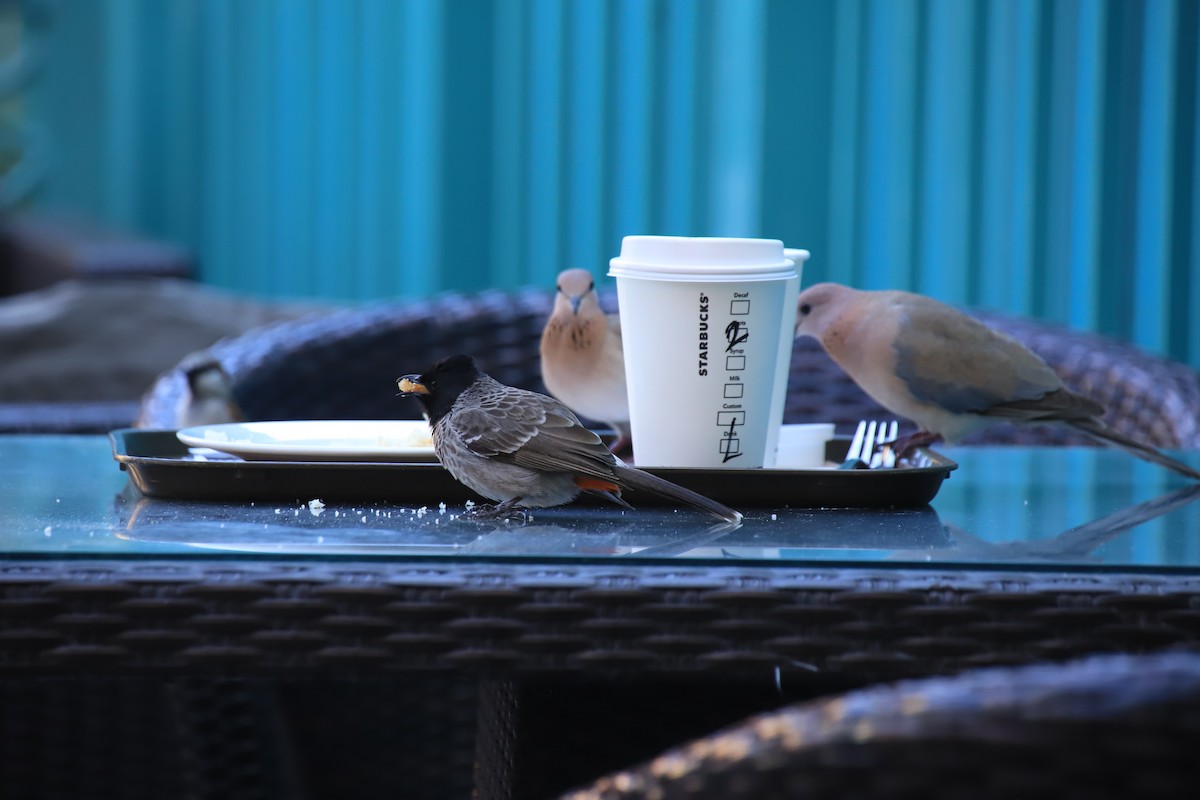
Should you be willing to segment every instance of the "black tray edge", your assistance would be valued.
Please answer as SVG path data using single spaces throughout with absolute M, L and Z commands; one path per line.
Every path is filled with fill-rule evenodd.
M 114 458 L 144 496 L 168 499 L 223 501 L 303 501 L 320 498 L 325 502 L 392 502 L 421 504 L 481 500 L 437 464 L 429 462 L 364 462 L 235 460 L 187 461 L 180 458 L 189 448 L 177 439 L 173 430 L 124 428 L 109 432 Z M 958 463 L 932 450 L 918 451 L 928 465 L 888 470 L 845 470 L 827 469 L 697 470 L 678 468 L 652 468 L 648 471 L 735 507 L 819 507 L 840 508 L 917 507 L 930 503 Z M 826 453 L 835 462 L 845 455 L 849 439 L 834 439 Z M 631 492 L 628 497 L 633 504 L 659 505 L 665 502 L 654 496 Z

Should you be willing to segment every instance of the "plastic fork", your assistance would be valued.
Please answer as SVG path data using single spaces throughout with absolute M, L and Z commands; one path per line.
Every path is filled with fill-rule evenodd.
M 861 420 L 858 425 L 845 459 L 839 468 L 844 470 L 869 468 L 869 459 L 873 448 L 878 422 Z
M 893 419 L 890 423 L 884 422 L 879 423 L 874 442 L 874 446 L 879 450 L 870 455 L 869 462 L 870 469 L 895 467 L 896 458 L 894 450 L 889 445 L 897 440 L 898 432 L 898 422 Z

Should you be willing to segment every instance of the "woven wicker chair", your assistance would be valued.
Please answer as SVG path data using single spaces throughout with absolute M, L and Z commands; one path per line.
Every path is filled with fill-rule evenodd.
M 393 381 L 398 374 L 422 369 L 441 357 L 462 351 L 476 356 L 485 370 L 502 382 L 543 391 L 538 351 L 541 330 L 552 304 L 552 295 L 539 289 L 512 293 L 451 294 L 421 303 L 390 303 L 270 325 L 215 345 L 209 350 L 231 374 L 238 399 L 250 419 L 385 419 L 417 416 L 416 403 L 397 401 Z M 1098 335 L 1075 332 L 1027 319 L 993 314 L 978 314 L 985 322 L 1022 340 L 1050 363 L 1069 386 L 1096 399 L 1109 409 L 1107 419 L 1116 429 L 1162 448 L 1200 449 L 1200 372 Z M 845 432 L 859 419 L 891 416 L 857 387 L 810 338 L 795 341 L 785 416 L 787 422 L 833 421 Z M 183 390 L 182 372 L 178 367 L 162 375 L 143 398 L 140 423 L 146 427 L 175 428 L 176 405 Z M 1051 426 L 1023 427 L 1000 425 L 972 437 L 971 443 L 1087 444 L 1087 438 Z M 610 308 L 616 299 L 610 293 L 602 299 Z
M 788 706 L 670 750 L 640 766 L 603 777 L 590 786 L 565 795 L 562 800 L 704 800 L 846 797 L 893 798 L 1088 797 L 1191 797 L 1200 778 L 1200 761 L 1195 756 L 1195 742 L 1200 734 L 1200 655 L 1176 653 L 1145 656 L 1103 656 L 1065 664 L 987 670 L 856 690 L 831 698 Z

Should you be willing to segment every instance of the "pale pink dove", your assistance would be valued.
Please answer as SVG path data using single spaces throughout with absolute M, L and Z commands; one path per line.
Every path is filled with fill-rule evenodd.
M 951 442 L 999 422 L 1064 424 L 1101 441 L 1197 480 L 1200 472 L 1148 446 L 1115 432 L 1098 418 L 1105 412 L 1101 404 L 1067 389 L 1054 371 L 1038 356 L 1020 342 L 947 305 L 927 297 L 900 291 L 864 291 L 833 283 L 821 283 L 808 288 L 798 297 L 796 335 L 816 338 L 830 356 L 867 394 L 892 412 L 914 421 L 922 429 L 903 443 L 906 450 L 942 439 Z
M 592 275 L 585 269 L 567 269 L 558 276 L 554 308 L 543 330 L 540 347 L 543 380 L 550 393 L 581 416 L 607 424 L 618 433 L 610 448 L 615 452 L 622 452 L 630 446 L 629 413 L 619 315 L 606 313 L 600 306 Z

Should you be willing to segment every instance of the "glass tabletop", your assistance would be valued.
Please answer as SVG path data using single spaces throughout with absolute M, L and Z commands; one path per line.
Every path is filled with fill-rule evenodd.
M 1100 448 L 946 447 L 937 450 L 959 463 L 928 506 L 900 509 L 744 507 L 745 523 L 734 529 L 687 510 L 577 504 L 533 511 L 526 523 L 469 519 L 462 504 L 346 503 L 170 500 L 142 496 L 114 460 L 109 440 L 102 436 L 11 435 L 0 438 L 0 555 L 11 557 L 101 557 L 394 558 L 507 558 L 556 560 L 651 559 L 737 560 L 791 564 L 839 562 L 1002 567 L 1197 571 L 1200 564 L 1200 485 L 1116 451 Z M 1200 453 L 1186 453 L 1183 460 L 1200 466 Z

